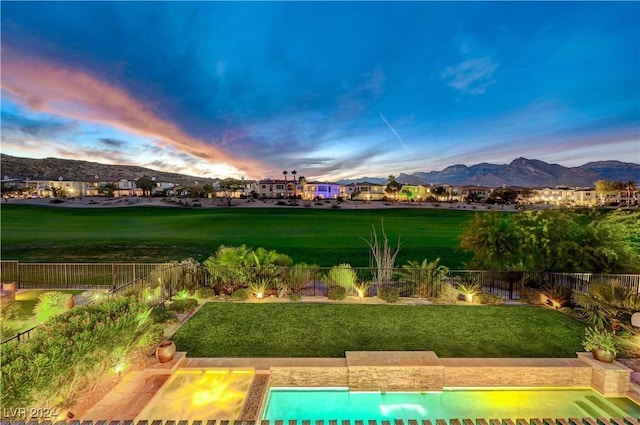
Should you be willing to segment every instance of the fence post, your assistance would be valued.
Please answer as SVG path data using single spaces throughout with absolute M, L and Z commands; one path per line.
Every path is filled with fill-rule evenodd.
M 112 263 L 112 287 L 115 291 L 116 285 L 116 279 L 115 264 Z
M 19 261 L 16 262 L 17 268 L 17 289 L 21 288 L 21 280 L 20 265 Z
M 65 288 L 69 289 L 68 288 L 69 286 L 68 281 L 68 272 L 67 267 L 68 269 L 68 265 L 66 262 L 64 265 L 64 282 Z

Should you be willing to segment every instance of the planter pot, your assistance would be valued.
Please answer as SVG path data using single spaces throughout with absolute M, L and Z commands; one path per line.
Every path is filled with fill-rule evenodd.
M 5 282 L 7 283 L 2 283 L 2 290 L 14 292 L 16 291 L 16 283 L 14 282 Z
M 608 350 L 604 349 L 596 349 L 592 350 L 593 357 L 597 360 L 606 363 L 611 363 L 615 360 L 616 356 L 614 353 Z
M 73 297 L 74 296 L 70 296 L 67 301 L 66 306 L 66 308 L 70 310 L 73 309 L 73 308 L 75 304 Z
M 175 344 L 171 341 L 167 340 L 160 343 L 156 350 L 156 357 L 160 363 L 164 363 L 168 362 L 172 360 L 176 351 Z
M 473 294 L 466 294 L 464 295 L 465 301 L 470 302 L 474 301 L 473 300 Z

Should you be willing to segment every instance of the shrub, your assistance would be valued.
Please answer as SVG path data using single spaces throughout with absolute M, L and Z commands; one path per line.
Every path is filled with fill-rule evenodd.
M 160 342 L 164 337 L 164 332 L 163 325 L 155 324 L 150 327 L 148 331 L 143 334 L 140 338 L 137 344 L 140 347 L 150 347 L 154 346 Z
M 292 293 L 289 295 L 289 299 L 292 301 L 300 301 L 302 297 L 301 296 L 299 293 Z
M 604 349 L 617 354 L 617 349 L 615 341 L 615 334 L 604 329 L 593 327 L 585 328 L 585 338 L 583 341 L 583 346 L 588 352 L 596 349 Z
M 245 288 L 242 288 L 235 290 L 231 295 L 232 298 L 236 300 L 246 300 L 250 298 L 251 296 L 251 291 Z
M 503 304 L 504 301 L 503 301 L 502 297 L 492 294 L 482 292 L 478 294 L 477 295 L 477 300 L 482 304 L 487 304 L 496 305 Z
M 181 299 L 173 301 L 169 306 L 169 310 L 174 311 L 178 313 L 183 313 L 194 310 L 198 304 L 198 300 L 191 298 Z
M 347 290 L 345 287 L 339 286 L 335 286 L 328 288 L 328 298 L 331 300 L 343 300 L 345 299 L 347 294 Z
M 449 303 L 456 303 L 458 299 L 459 291 L 450 283 L 444 283 L 442 286 L 441 292 L 437 298 L 438 302 Z
M 215 292 L 213 288 L 209 287 L 199 287 L 195 292 L 195 297 L 201 299 L 207 299 L 215 297 Z
M 382 299 L 388 303 L 396 303 L 399 299 L 399 292 L 397 288 L 382 286 L 384 287 L 379 287 L 377 293 L 378 297 Z
M 151 310 L 150 317 L 153 323 L 168 323 L 177 321 L 177 319 L 173 313 L 163 306 L 157 306 Z
M 519 291 L 520 295 L 520 301 L 530 304 L 537 305 L 541 305 L 545 303 L 545 299 L 540 289 L 533 288 L 529 288 L 525 287 Z
M 14 300 L 7 299 L 0 301 L 0 317 L 3 321 L 10 320 L 16 318 L 20 310 L 18 303 Z
M 108 368 L 113 367 L 112 353 L 120 349 L 126 354 L 148 330 L 151 323 L 149 317 L 151 310 L 143 304 L 128 298 L 120 298 L 95 305 L 88 304 L 51 318 L 38 328 L 38 332 L 28 341 L 5 344 L 0 351 L 0 363 L 2 364 L 1 385 L 3 393 L 3 408 L 12 408 L 34 406 L 69 407 L 78 393 L 94 384 Z
M 356 282 L 357 277 L 355 272 L 349 264 L 340 264 L 331 268 L 328 273 L 324 277 L 325 284 L 338 286 L 342 287 L 346 290 L 352 288 Z
M 276 205 L 281 206 L 285 206 L 287 205 L 286 202 L 282 201 L 278 201 L 276 204 Z

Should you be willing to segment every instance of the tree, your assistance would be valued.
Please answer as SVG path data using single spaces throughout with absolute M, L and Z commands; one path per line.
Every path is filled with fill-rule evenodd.
M 596 192 L 600 195 L 603 200 L 602 204 L 608 204 L 608 198 L 613 194 L 618 193 L 623 190 L 625 190 L 625 186 L 622 182 L 602 180 L 595 181 L 595 186 Z
M 230 178 L 222 180 L 218 183 L 218 188 L 223 192 L 223 198 L 227 201 L 227 206 L 231 206 L 232 200 L 237 192 L 244 189 L 244 183 L 240 180 Z
M 149 197 L 151 196 L 152 191 L 155 186 L 155 182 L 154 181 L 151 177 L 144 175 L 136 180 L 136 186 L 142 190 L 143 192 L 143 196 L 145 195 Z
M 116 184 L 114 183 L 106 183 L 102 185 L 101 185 L 99 189 L 99 194 L 100 192 L 103 196 L 107 196 L 108 198 L 112 198 L 115 192 L 118 188 Z
M 385 189 L 386 194 L 387 193 L 392 194 L 394 200 L 398 199 L 397 198 L 397 193 L 401 190 L 402 186 L 402 184 L 398 183 L 394 175 L 389 175 L 387 185 Z
M 418 295 L 422 297 L 437 297 L 440 292 L 442 282 L 450 270 L 445 265 L 439 265 L 440 258 L 430 262 L 425 258 L 422 262 L 412 261 L 408 261 L 402 268 L 401 277 L 403 281 L 409 284 L 412 289 L 412 295 Z
M 636 187 L 636 183 L 633 181 L 628 181 L 624 183 L 624 184 L 627 191 L 627 207 L 631 206 L 631 201 L 632 195 L 635 195 Z
M 518 197 L 517 191 L 510 189 L 498 189 L 492 192 L 489 199 L 495 203 L 503 206 L 506 204 L 510 204 L 515 203 Z
M 290 173 L 293 175 L 293 182 L 296 183 L 296 176 L 297 172 L 298 171 L 294 170 Z
M 288 198 L 288 190 L 287 177 L 288 171 L 285 170 L 281 173 L 284 175 L 285 185 L 285 198 Z
M 467 224 L 466 230 L 461 236 L 460 248 L 473 252 L 472 266 L 484 267 L 493 270 L 506 270 L 520 264 L 519 269 L 533 271 L 612 273 L 631 273 L 640 269 L 640 253 L 638 241 L 640 237 L 640 213 L 619 211 L 603 214 L 586 214 L 562 210 L 546 210 L 542 211 L 529 211 L 512 214 L 493 212 L 477 214 Z

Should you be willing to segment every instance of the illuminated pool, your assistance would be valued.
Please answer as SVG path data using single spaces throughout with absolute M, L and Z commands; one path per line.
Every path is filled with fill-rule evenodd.
M 493 418 L 514 420 L 522 418 L 617 417 L 638 417 L 640 413 L 640 406 L 627 398 L 604 398 L 592 390 L 546 389 L 506 390 L 499 389 L 477 390 L 445 390 L 441 392 L 420 393 L 410 392 L 350 392 L 346 389 L 274 389 L 270 391 L 262 419 L 301 420 L 334 420 L 431 419 L 460 419 Z
M 142 420 L 152 421 L 157 419 L 172 420 L 206 420 L 210 418 L 215 418 L 219 420 L 236 420 L 240 414 L 242 406 L 253 378 L 253 371 L 233 370 L 179 370 L 172 375 L 153 397 L 136 417 L 135 422 Z

